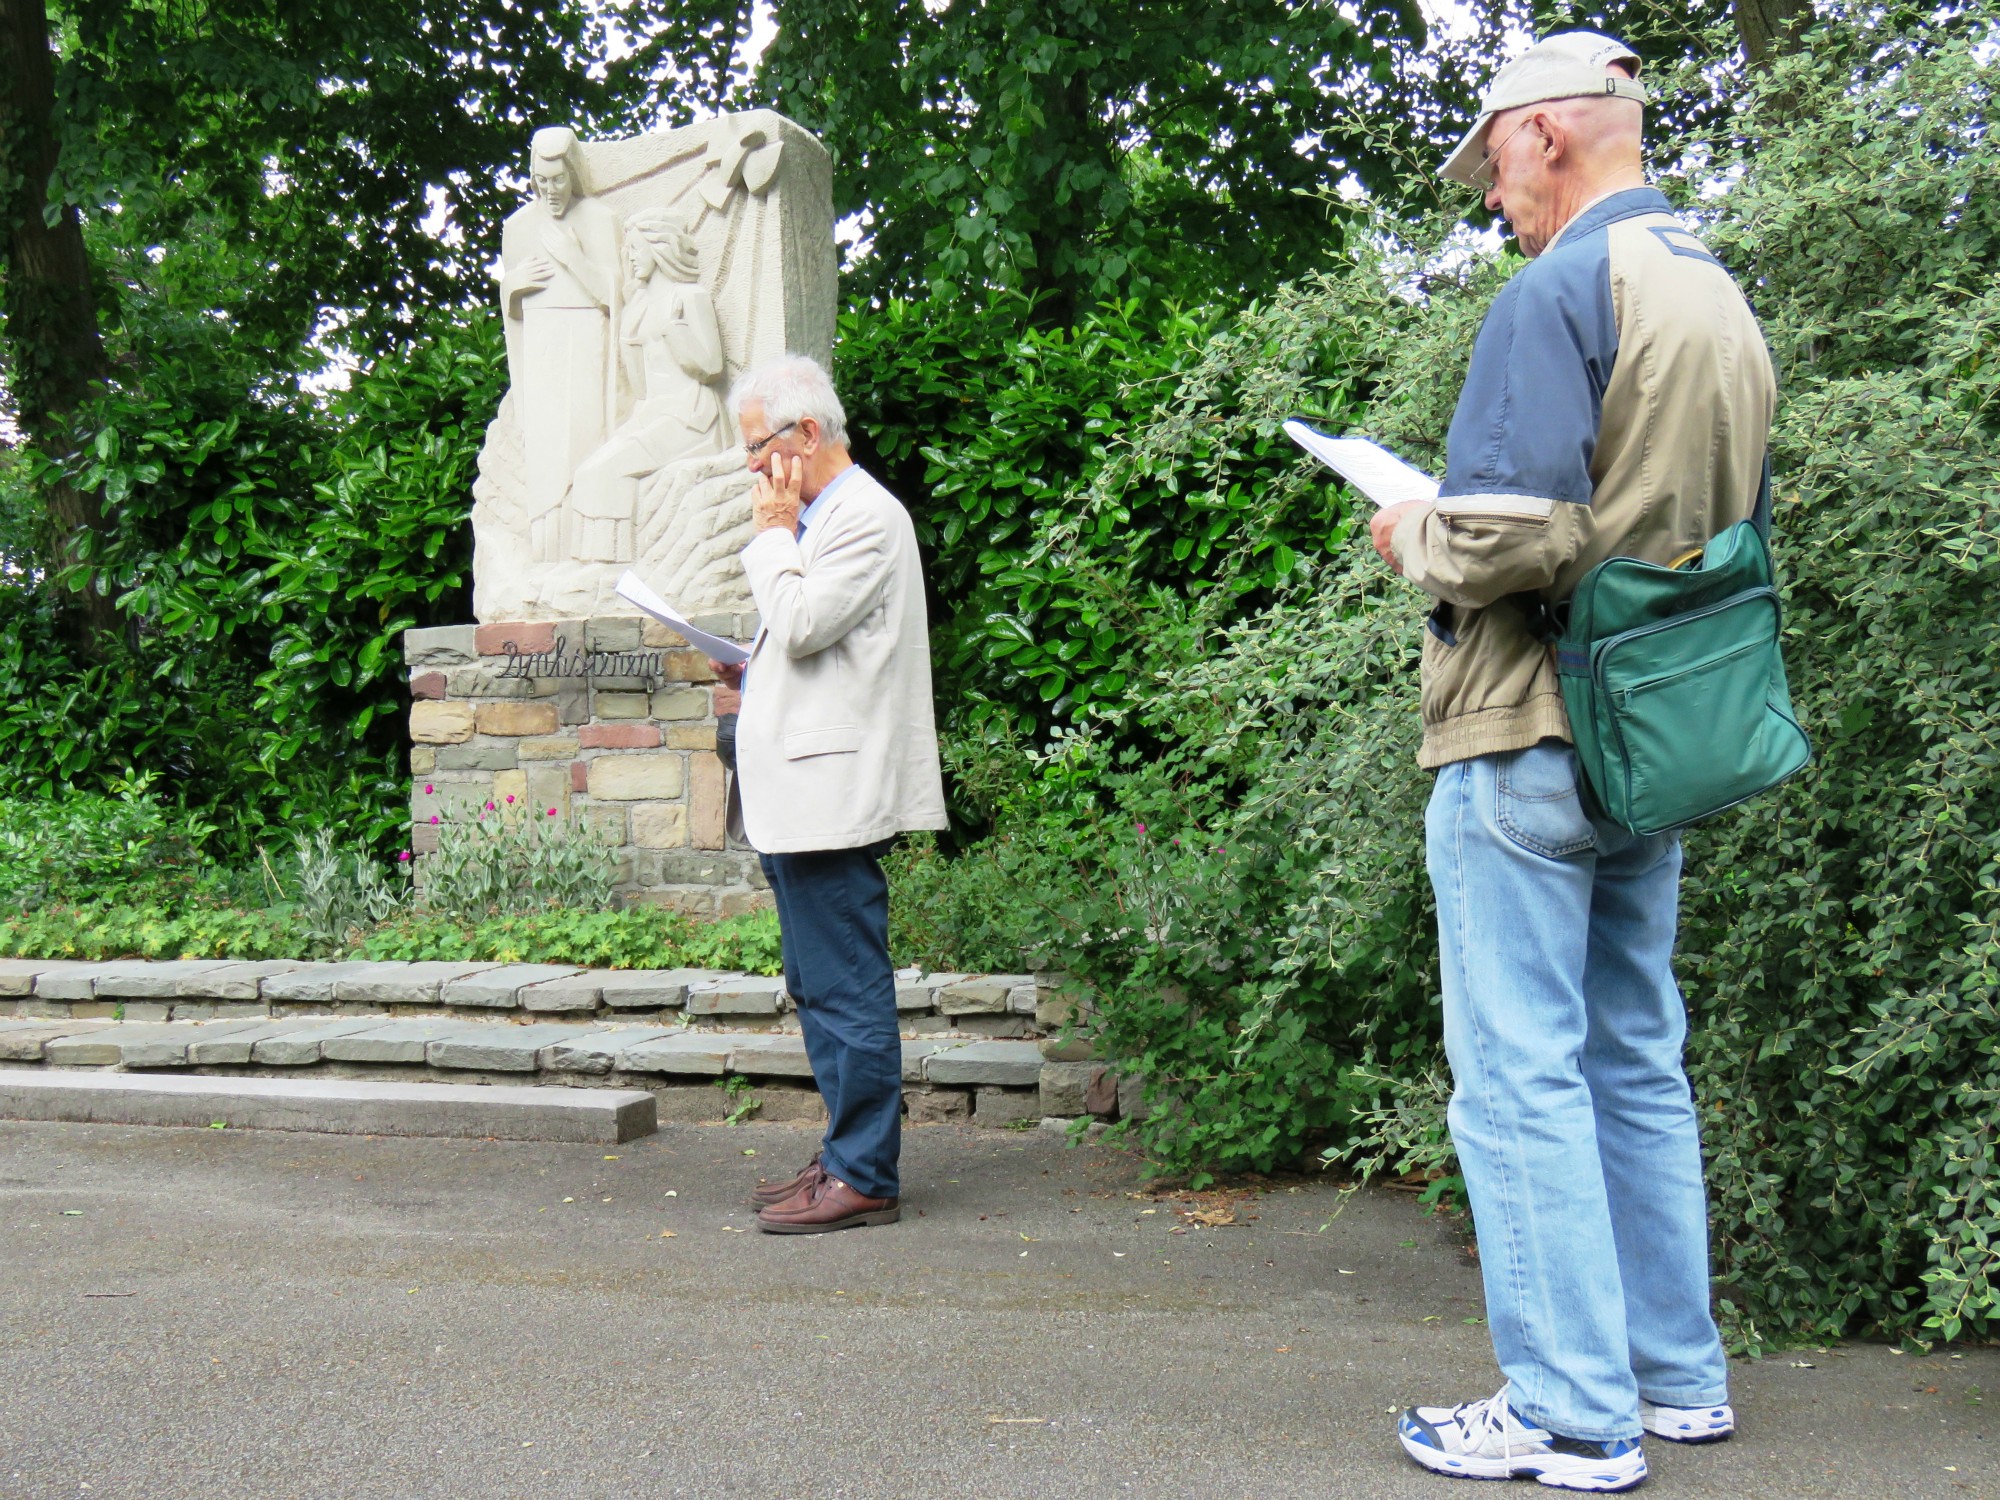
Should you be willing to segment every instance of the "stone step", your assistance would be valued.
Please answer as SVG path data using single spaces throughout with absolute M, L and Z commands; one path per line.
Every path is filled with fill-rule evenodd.
M 205 1077 L 54 1070 L 0 1069 L 0 1119 L 78 1123 L 262 1129 L 395 1136 L 428 1136 L 616 1144 L 655 1132 L 658 1103 L 644 1090 L 372 1082 L 342 1079 Z
M 467 962 L 137 961 L 102 962 L 0 959 L 0 1019 L 115 1019 L 147 1023 L 347 1015 L 385 1010 L 456 1013 L 491 1011 L 569 1019 L 595 1015 L 604 1020 L 686 1017 L 699 1026 L 795 1030 L 795 1009 L 781 979 L 710 970 L 596 970 L 562 965 Z M 897 1007 L 903 1028 L 1017 1038 L 1037 1036 L 1039 1008 L 1055 991 L 1032 975 L 969 975 L 906 969 L 897 974 Z

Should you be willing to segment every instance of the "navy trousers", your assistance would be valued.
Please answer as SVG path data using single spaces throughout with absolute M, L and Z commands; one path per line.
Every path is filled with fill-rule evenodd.
M 774 894 L 780 922 L 787 989 L 796 1002 L 808 1057 L 830 1118 L 821 1151 L 824 1169 L 866 1197 L 898 1198 L 901 1107 L 901 1050 L 895 1003 L 895 980 L 888 947 L 888 890 L 880 861 L 894 840 L 859 848 L 760 856 Z

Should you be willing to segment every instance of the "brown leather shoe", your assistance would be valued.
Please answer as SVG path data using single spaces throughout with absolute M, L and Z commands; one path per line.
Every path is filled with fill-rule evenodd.
M 766 1232 L 788 1234 L 815 1234 L 848 1228 L 893 1223 L 900 1218 L 899 1199 L 863 1197 L 841 1179 L 825 1174 L 818 1183 L 777 1207 L 763 1209 L 757 1216 L 760 1229 Z
M 818 1182 L 825 1175 L 820 1154 L 816 1152 L 810 1163 L 795 1178 L 782 1183 L 761 1185 L 752 1190 L 751 1201 L 760 1208 L 768 1207 L 791 1198 Z

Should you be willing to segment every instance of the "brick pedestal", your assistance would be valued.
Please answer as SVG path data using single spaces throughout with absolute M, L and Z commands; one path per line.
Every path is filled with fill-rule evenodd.
M 488 801 L 585 823 L 615 853 L 621 897 L 705 916 L 724 916 L 771 905 L 754 852 L 726 839 L 723 767 L 714 752 L 716 724 L 707 658 L 659 623 L 628 616 L 415 629 L 403 637 L 411 691 L 412 849 L 420 859 L 437 845 L 432 815 L 471 816 Z M 755 616 L 710 616 L 692 622 L 715 634 L 746 641 L 755 634 Z

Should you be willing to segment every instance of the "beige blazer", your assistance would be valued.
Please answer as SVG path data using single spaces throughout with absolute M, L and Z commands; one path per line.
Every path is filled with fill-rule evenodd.
M 908 830 L 946 828 L 934 718 L 923 580 L 913 525 L 902 505 L 873 477 L 858 469 L 828 499 L 800 541 L 780 528 L 760 531 L 740 554 L 762 619 L 748 665 L 737 733 L 738 784 L 747 842 L 762 853 L 787 853 L 860 847 Z

